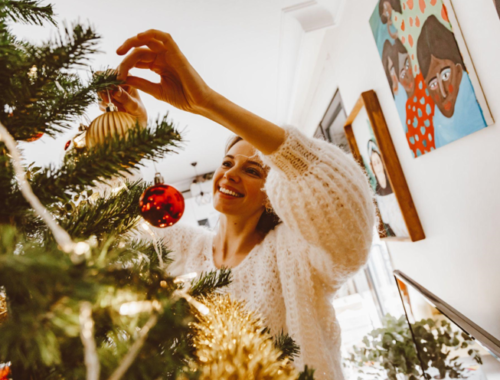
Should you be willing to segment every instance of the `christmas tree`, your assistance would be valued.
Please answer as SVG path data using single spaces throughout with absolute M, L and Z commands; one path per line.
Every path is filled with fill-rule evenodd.
M 149 184 L 123 180 L 123 186 L 104 193 L 92 192 L 96 185 L 117 177 L 122 177 L 148 160 L 154 160 L 176 150 L 182 138 L 167 117 L 160 117 L 145 128 L 135 123 L 125 136 L 110 135 L 101 143 L 85 147 L 78 146 L 76 138 L 62 165 L 39 168 L 24 165 L 17 141 L 33 141 L 43 135 L 56 136 L 67 129 L 72 128 L 99 93 L 120 84 L 112 72 L 93 73 L 86 82 L 74 69 L 86 67 L 89 56 L 96 53 L 99 36 L 91 27 L 80 24 L 65 27 L 57 39 L 38 45 L 17 39 L 9 29 L 9 23 L 55 24 L 52 7 L 35 0 L 0 0 L 0 123 L 0 379 L 125 379 L 214 378 L 311 379 L 313 371 L 306 369 L 300 374 L 289 364 L 299 349 L 287 335 L 271 336 L 257 315 L 247 312 L 243 305 L 216 292 L 231 282 L 230 270 L 199 274 L 188 274 L 174 278 L 168 274 L 169 251 L 139 215 L 138 201 Z M 148 238 L 138 238 L 130 232 L 142 225 Z

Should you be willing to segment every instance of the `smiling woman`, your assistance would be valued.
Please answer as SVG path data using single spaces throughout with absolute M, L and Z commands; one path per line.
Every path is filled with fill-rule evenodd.
M 364 173 L 354 160 L 339 148 L 326 142 L 309 138 L 293 128 L 281 128 L 236 105 L 211 89 L 192 67 L 170 35 L 156 30 L 151 30 L 128 39 L 116 52 L 121 55 L 128 54 L 118 68 L 119 76 L 127 84 L 181 109 L 213 120 L 238 135 L 228 145 L 225 156 L 214 175 L 213 190 L 214 207 L 221 212 L 219 227 L 215 233 L 201 228 L 179 225 L 157 232 L 174 253 L 174 260 L 169 269 L 173 275 L 205 272 L 225 267 L 232 268 L 232 283 L 225 289 L 237 299 L 246 301 L 249 308 L 260 313 L 272 333 L 288 332 L 301 348 L 301 355 L 294 363 L 299 367 L 306 364 L 316 369 L 315 378 L 341 380 L 343 376 L 340 359 L 340 333 L 331 302 L 332 297 L 345 281 L 365 263 L 370 248 L 375 217 L 371 191 Z M 133 67 L 152 70 L 160 76 L 160 83 L 154 83 L 128 74 Z M 120 98 L 121 107 L 138 109 L 139 95 L 125 89 Z

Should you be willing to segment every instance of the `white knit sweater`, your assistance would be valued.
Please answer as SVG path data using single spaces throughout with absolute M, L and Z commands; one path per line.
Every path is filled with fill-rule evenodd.
M 300 370 L 305 364 L 316 369 L 315 378 L 342 380 L 340 349 L 340 331 L 332 304 L 333 296 L 350 275 L 354 274 L 366 261 L 371 243 L 375 217 L 372 195 L 365 174 L 356 162 L 334 145 L 315 139 L 308 138 L 295 129 L 287 128 L 287 138 L 276 152 L 267 156 L 261 155 L 264 162 L 271 167 L 265 187 L 273 208 L 283 222 L 267 235 L 232 272 L 233 281 L 225 290 L 238 299 L 245 300 L 250 308 L 260 313 L 273 334 L 283 330 L 291 335 L 301 348 L 301 355 L 294 361 Z M 170 267 L 171 274 L 178 275 L 193 272 L 216 270 L 213 260 L 212 244 L 214 233 L 200 227 L 180 225 L 161 230 L 155 229 L 156 233 L 164 238 L 166 246 L 174 252 L 174 261 Z

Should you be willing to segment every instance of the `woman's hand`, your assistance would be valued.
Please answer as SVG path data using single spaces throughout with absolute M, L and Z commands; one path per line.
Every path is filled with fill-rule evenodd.
M 119 111 L 128 113 L 136 117 L 139 124 L 143 127 L 147 127 L 147 118 L 148 120 L 147 112 L 143 104 L 137 89 L 128 85 L 120 85 L 122 86 L 117 86 L 112 90 L 109 91 L 109 96 L 111 99 L 108 98 L 108 91 L 100 92 L 99 96 L 102 100 L 99 104 L 101 110 L 105 111 L 108 104 L 111 102 L 117 107 Z
M 132 50 L 117 68 L 118 74 L 118 79 L 126 81 L 126 83 L 143 91 L 182 110 L 202 115 L 210 106 L 214 93 L 206 84 L 190 64 L 180 50 L 177 45 L 169 34 L 156 30 L 149 30 L 128 39 L 117 50 L 117 54 L 123 55 Z M 149 69 L 160 75 L 160 83 L 153 83 L 142 78 L 127 75 L 133 67 L 138 68 Z

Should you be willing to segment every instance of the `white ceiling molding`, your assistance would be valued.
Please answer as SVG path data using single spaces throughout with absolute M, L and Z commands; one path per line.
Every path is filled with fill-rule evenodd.
M 315 0 L 311 0 L 288 7 L 282 9 L 283 14 L 295 18 L 300 24 L 305 33 L 332 26 L 334 25 L 334 16 L 327 8 L 320 4 Z
M 310 81 L 314 73 L 324 37 L 325 31 L 336 25 L 344 0 L 331 1 L 309 0 L 282 9 L 280 32 L 277 103 L 277 122 L 281 124 L 291 124 L 298 121 L 307 97 Z

